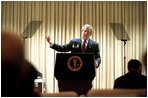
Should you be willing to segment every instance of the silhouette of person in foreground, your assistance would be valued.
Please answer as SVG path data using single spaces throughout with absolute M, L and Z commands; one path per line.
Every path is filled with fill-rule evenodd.
M 142 65 L 140 61 L 135 59 L 131 59 L 128 63 L 128 70 L 129 72 L 122 76 L 121 76 L 115 80 L 114 84 L 114 88 L 120 88 L 135 89 L 146 89 L 147 87 L 147 77 L 143 75 L 141 75 L 142 67 Z
M 31 97 L 40 96 L 40 92 L 36 92 L 38 91 L 34 89 L 34 81 L 37 77 L 37 71 L 33 66 L 33 65 L 24 59 L 24 48 L 22 40 L 17 36 L 11 33 L 3 32 L 2 31 L 1 38 L 1 61 L 2 59 L 1 66 L 1 96 L 4 97 Z

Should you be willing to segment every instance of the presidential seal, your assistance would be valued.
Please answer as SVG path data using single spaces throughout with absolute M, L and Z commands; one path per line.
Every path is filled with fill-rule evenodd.
M 71 71 L 79 71 L 82 67 L 83 63 L 81 58 L 78 56 L 72 56 L 68 59 L 67 63 L 68 67 Z

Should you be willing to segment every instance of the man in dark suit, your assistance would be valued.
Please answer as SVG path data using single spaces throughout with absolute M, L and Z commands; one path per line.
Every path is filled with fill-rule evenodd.
M 121 76 L 115 80 L 114 84 L 114 88 L 118 88 L 133 89 L 137 89 L 141 88 L 142 89 L 146 89 L 147 87 L 147 77 L 143 75 L 141 75 L 142 66 L 141 62 L 135 59 L 133 59 L 129 61 L 128 64 L 128 70 L 129 72 L 122 76 Z
M 92 34 L 93 33 L 93 29 L 91 25 L 87 24 L 85 24 L 82 28 L 81 33 L 82 31 L 81 38 L 76 38 L 71 40 L 68 44 L 64 45 L 59 45 L 51 42 L 51 39 L 48 35 L 46 38 L 49 44 L 50 44 L 50 48 L 51 48 L 57 51 L 62 52 L 67 52 L 71 51 L 71 53 L 94 53 L 95 59 L 95 64 L 96 68 L 98 68 L 101 62 L 100 53 L 99 53 L 100 51 L 98 43 L 97 43 L 91 39 L 89 38 Z M 79 84 L 77 80 L 77 84 L 76 81 L 72 80 L 67 81 L 63 80 L 65 82 L 64 86 L 60 86 L 61 85 L 62 85 L 60 81 L 58 81 L 59 84 L 59 90 L 62 91 L 68 90 L 72 90 L 76 91 L 79 95 L 84 94 L 86 94 L 88 90 L 92 88 L 92 84 L 91 82 L 93 81 L 87 80 L 88 81 L 84 80 L 79 80 Z M 66 84 L 70 84 L 68 86 L 70 87 L 65 87 L 68 85 Z M 76 84 L 75 86 L 71 86 L 74 84 Z M 89 61 L 89 58 L 88 59 Z M 68 88 L 70 89 L 67 89 Z

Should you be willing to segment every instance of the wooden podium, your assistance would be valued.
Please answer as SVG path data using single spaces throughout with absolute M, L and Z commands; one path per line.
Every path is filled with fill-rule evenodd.
M 57 53 L 56 58 L 56 62 L 55 66 L 54 75 L 58 81 L 59 91 L 75 91 L 79 94 L 77 95 L 86 94 L 89 89 L 91 89 L 92 85 L 92 81 L 94 78 L 96 74 L 95 71 L 94 58 L 94 54 L 92 53 Z

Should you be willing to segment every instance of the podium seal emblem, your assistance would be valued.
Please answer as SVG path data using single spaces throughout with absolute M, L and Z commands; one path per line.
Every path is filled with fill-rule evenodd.
M 79 71 L 82 67 L 83 63 L 81 58 L 78 56 L 72 56 L 68 59 L 67 63 L 68 67 L 71 71 Z

